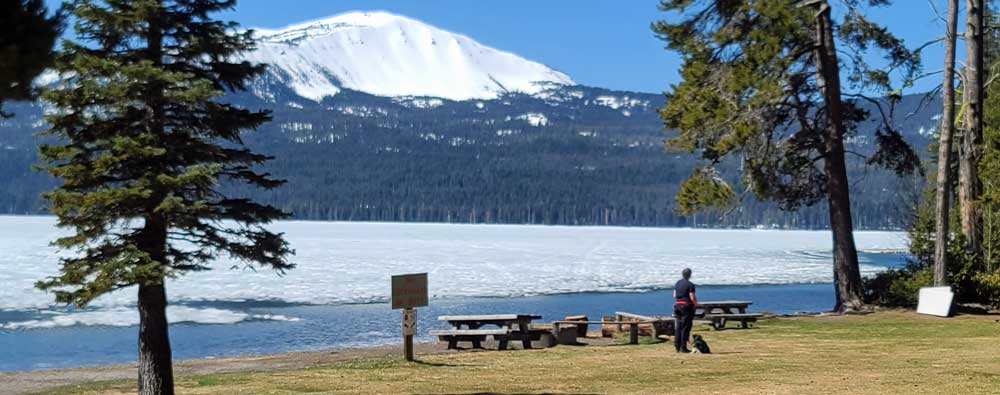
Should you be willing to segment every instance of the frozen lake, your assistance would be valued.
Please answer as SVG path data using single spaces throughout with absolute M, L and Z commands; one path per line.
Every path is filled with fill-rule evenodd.
M 786 312 L 832 308 L 832 286 L 807 286 L 832 282 L 829 231 L 711 230 L 640 228 L 313 222 L 289 221 L 275 224 L 272 229 L 285 233 L 295 251 L 297 268 L 280 277 L 270 270 L 229 270 L 234 263 L 221 258 L 212 271 L 193 274 L 168 282 L 170 322 L 204 331 L 207 327 L 274 328 L 301 328 L 320 324 L 355 308 L 383 317 L 397 318 L 382 303 L 387 301 L 391 274 L 428 272 L 433 306 L 465 310 L 469 304 L 483 305 L 483 299 L 536 301 L 536 307 L 556 315 L 563 310 L 585 311 L 571 303 L 588 299 L 593 303 L 639 303 L 637 299 L 671 287 L 682 267 L 692 267 L 695 282 L 731 297 L 757 291 L 757 309 Z M 137 320 L 134 288 L 103 296 L 86 309 L 73 309 L 53 304 L 52 296 L 32 287 L 35 281 L 58 273 L 57 251 L 47 244 L 60 234 L 53 217 L 0 217 L 0 345 L 20 343 L 20 353 L 0 359 L 0 370 L 119 361 L 134 354 L 134 341 L 126 344 L 118 357 L 74 360 L 74 352 L 45 357 L 39 348 L 24 345 L 51 343 L 72 333 L 118 333 L 133 332 Z M 908 244 L 903 232 L 856 232 L 857 246 L 863 250 L 903 250 Z M 324 327 L 324 341 L 249 350 L 222 346 L 217 353 L 261 352 L 356 344 L 329 340 L 331 327 Z M 900 254 L 861 254 L 862 272 L 868 275 L 903 262 Z M 785 291 L 813 293 L 798 304 L 761 302 Z M 381 318 L 352 324 L 369 324 L 391 342 L 396 325 L 375 325 Z M 587 293 L 587 298 L 563 298 L 558 295 Z M 592 295 L 635 295 L 605 298 L 595 302 Z M 121 342 L 120 334 L 108 339 Z
M 477 225 L 299 222 L 278 222 L 271 228 L 284 233 L 297 253 L 293 260 L 299 266 L 280 277 L 270 270 L 230 270 L 234 262 L 219 260 L 212 270 L 169 281 L 167 294 L 173 303 L 267 301 L 301 304 L 334 304 L 383 302 L 387 299 L 391 274 L 429 272 L 431 298 L 460 297 L 506 297 L 585 292 L 635 292 L 670 288 L 683 267 L 692 267 L 698 285 L 725 285 L 823 283 L 831 282 L 830 233 L 825 231 L 781 231 Z M 0 217 L 0 311 L 37 311 L 43 315 L 39 320 L 0 323 L 0 328 L 81 325 L 135 325 L 135 290 L 124 290 L 98 298 L 87 311 L 68 312 L 53 304 L 52 296 L 33 288 L 34 281 L 58 273 L 57 250 L 47 245 L 60 234 L 52 217 Z M 219 323 L 252 319 L 295 319 L 291 317 L 248 317 L 236 311 L 178 306 L 171 309 L 173 321 Z M 857 232 L 858 249 L 905 249 L 907 241 L 904 232 Z M 869 275 L 885 266 L 868 255 L 862 255 L 862 272 Z

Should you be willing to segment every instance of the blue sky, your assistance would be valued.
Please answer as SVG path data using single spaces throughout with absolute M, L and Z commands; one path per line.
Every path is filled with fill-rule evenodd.
M 657 9 L 658 0 L 513 0 L 499 1 L 443 0 L 406 1 L 396 0 L 240 0 L 235 11 L 228 16 L 246 26 L 274 28 L 305 20 L 314 19 L 352 10 L 383 10 L 415 18 L 447 30 L 467 35 L 486 45 L 512 52 L 565 72 L 581 84 L 634 91 L 661 92 L 677 81 L 678 57 L 664 50 L 664 43 L 655 37 L 648 26 L 665 15 Z M 869 10 L 870 17 L 887 26 L 913 47 L 943 34 L 943 26 L 926 0 L 896 0 L 894 5 L 887 8 Z M 924 60 L 928 71 L 941 69 L 943 49 L 938 45 L 928 49 Z M 936 78 L 918 83 L 913 92 L 929 90 L 941 82 Z
M 678 57 L 663 49 L 664 43 L 656 38 L 649 28 L 650 23 L 665 16 L 657 8 L 658 0 L 517 0 L 495 1 L 460 0 L 239 0 L 236 10 L 224 16 L 248 27 L 275 28 L 302 21 L 320 18 L 352 10 L 384 10 L 424 21 L 443 29 L 464 34 L 484 44 L 538 61 L 566 73 L 580 84 L 635 91 L 661 92 L 677 81 Z M 869 10 L 870 18 L 886 25 L 910 46 L 917 46 L 943 34 L 943 23 L 938 20 L 927 0 L 896 0 L 893 6 Z M 924 52 L 925 70 L 932 71 L 941 69 L 943 48 L 936 44 Z M 919 81 L 911 92 L 927 91 L 940 83 L 938 76 Z M 943 0 L 929 0 L 935 3 L 944 11 Z

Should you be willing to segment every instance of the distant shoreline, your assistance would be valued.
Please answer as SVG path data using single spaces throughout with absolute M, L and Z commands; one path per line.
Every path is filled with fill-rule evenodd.
M 762 227 L 753 226 L 749 227 L 692 227 L 670 226 L 644 226 L 585 224 L 552 224 L 530 223 L 490 223 L 482 222 L 472 223 L 464 222 L 398 221 L 353 221 L 299 218 L 293 217 L 288 219 L 276 221 L 276 222 L 291 223 L 297 222 L 306 223 L 336 223 L 359 224 L 432 225 L 487 226 L 516 226 L 582 228 L 597 228 L 604 229 L 609 228 L 632 229 L 667 229 L 709 231 L 720 230 L 759 231 L 793 231 L 816 232 L 829 232 L 830 228 L 796 228 Z M 55 218 L 55 215 L 43 214 L 8 214 L 0 214 L 0 219 L 7 217 L 14 217 Z M 856 232 L 907 232 L 904 228 L 890 229 L 872 229 L 865 228 L 853 230 Z

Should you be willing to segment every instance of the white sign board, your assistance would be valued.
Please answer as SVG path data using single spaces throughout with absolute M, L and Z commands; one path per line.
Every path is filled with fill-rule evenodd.
M 954 295 L 949 287 L 926 287 L 919 290 L 919 297 L 917 313 L 945 317 L 949 317 Z
M 403 310 L 402 331 L 403 336 L 416 336 L 416 327 L 417 323 L 416 314 L 416 309 L 409 308 Z

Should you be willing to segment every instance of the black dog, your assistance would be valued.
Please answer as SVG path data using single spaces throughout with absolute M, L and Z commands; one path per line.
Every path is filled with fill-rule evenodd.
M 696 334 L 692 336 L 693 338 L 693 345 L 695 350 L 691 352 L 695 353 L 710 354 L 711 351 L 707 343 L 701 335 Z

